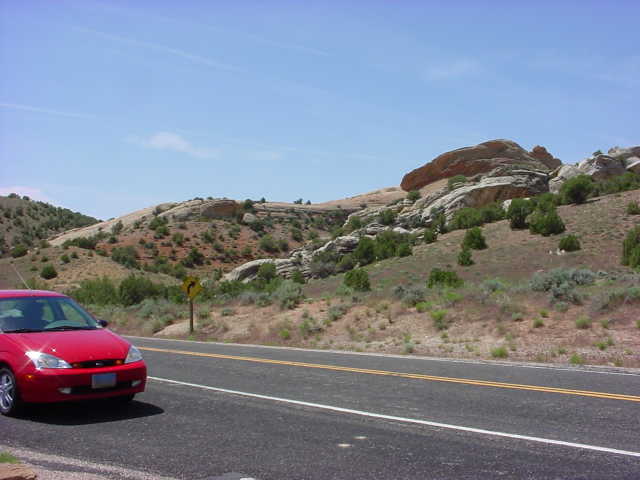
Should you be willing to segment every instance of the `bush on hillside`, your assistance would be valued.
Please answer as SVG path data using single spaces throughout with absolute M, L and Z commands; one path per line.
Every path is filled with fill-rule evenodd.
M 276 267 L 274 263 L 268 262 L 270 263 L 264 263 L 259 266 L 257 274 L 257 278 L 265 282 L 268 282 L 272 280 L 277 277 L 276 271 Z
M 282 310 L 296 308 L 304 298 L 302 287 L 299 283 L 294 282 L 291 280 L 285 280 L 280 283 L 277 289 L 273 292 L 272 296 L 278 303 Z
M 347 254 L 342 256 L 337 265 L 335 269 L 339 272 L 345 272 L 351 270 L 356 267 L 356 262 L 352 254 Z
M 530 216 L 528 220 L 529 224 L 529 229 L 531 233 L 546 236 L 558 234 L 565 231 L 565 225 L 561 218 L 558 214 L 555 206 L 544 205 L 542 208 L 538 207 Z
M 438 288 L 449 287 L 456 288 L 461 287 L 464 283 L 462 279 L 458 276 L 456 272 L 443 270 L 435 268 L 431 270 L 427 283 L 427 288 Z
M 475 263 L 472 258 L 472 254 L 471 250 L 467 247 L 463 247 L 458 256 L 457 260 L 459 265 L 462 266 L 470 266 L 474 264 Z
M 626 265 L 634 269 L 640 269 L 640 226 L 638 226 L 629 231 L 623 243 L 622 265 Z
M 309 268 L 313 277 L 324 278 L 334 274 L 336 271 L 336 266 L 338 259 L 336 252 L 325 251 L 318 254 L 314 255 Z
M 57 272 L 55 268 L 50 264 L 46 264 L 42 269 L 40 273 L 40 276 L 44 279 L 51 279 L 57 277 Z
M 118 293 L 121 304 L 125 306 L 135 305 L 147 298 L 163 297 L 166 289 L 161 285 L 154 284 L 152 281 L 142 276 L 130 275 L 121 282 L 119 286 Z
M 525 199 L 517 198 L 512 200 L 507 210 L 506 216 L 510 221 L 510 229 L 524 229 L 528 227 L 526 219 L 533 211 L 534 206 L 532 202 Z
M 378 218 L 379 222 L 383 225 L 384 225 L 388 226 L 393 224 L 395 220 L 396 216 L 395 212 L 391 209 L 387 209 L 382 211 Z
M 594 183 L 591 177 L 587 175 L 579 175 L 569 179 L 562 186 L 560 192 L 562 199 L 565 203 L 581 204 L 585 202 L 594 189 Z
M 128 268 L 132 268 L 139 269 L 138 256 L 136 249 L 132 245 L 121 247 L 117 247 L 112 250 L 111 255 L 112 260 Z
M 438 233 L 436 229 L 432 227 L 433 228 L 427 228 L 425 231 L 423 235 L 423 239 L 426 244 L 428 244 L 433 243 L 437 241 Z
M 595 184 L 593 191 L 593 196 L 597 196 L 615 193 L 632 190 L 640 189 L 640 174 L 632 172 L 626 172 L 626 173 Z
M 22 245 L 16 245 L 11 251 L 11 255 L 13 258 L 17 258 L 25 256 L 28 252 L 28 250 L 26 246 Z
M 579 239 L 575 235 L 571 234 L 560 239 L 559 243 L 558 248 L 567 252 L 577 251 L 581 249 L 581 245 Z
M 119 303 L 119 297 L 117 288 L 113 281 L 105 276 L 101 278 L 82 280 L 78 287 L 67 292 L 68 295 L 80 303 L 87 305 L 106 305 Z
M 626 211 L 627 215 L 640 215 L 640 206 L 637 201 L 632 201 L 627 204 Z
M 496 222 L 505 218 L 505 213 L 501 205 L 495 202 L 479 208 L 467 207 L 458 210 L 454 212 L 452 219 L 449 225 L 449 229 L 453 230 L 458 229 L 467 229 L 477 226 L 481 226 L 486 223 Z
M 480 250 L 488 248 L 487 247 L 486 241 L 482 233 L 482 231 L 479 227 L 475 227 L 467 230 L 463 239 L 462 246 L 463 248 Z
M 406 198 L 410 201 L 413 202 L 414 202 L 421 198 L 420 193 L 418 190 L 411 190 L 413 191 L 409 191 Z
M 357 291 L 366 291 L 370 290 L 370 283 L 368 274 L 365 270 L 361 268 L 357 268 L 346 273 L 344 279 L 344 285 Z
M 463 185 L 463 184 L 467 182 L 467 177 L 463 175 L 459 174 L 449 178 L 447 184 L 448 186 L 448 190 L 451 191 Z
M 302 285 L 306 283 L 305 277 L 304 276 L 300 270 L 295 270 L 291 276 L 291 280 L 294 282 Z
M 413 252 L 412 251 L 410 244 L 407 242 L 401 242 L 397 247 L 396 252 L 396 256 L 400 257 L 404 257 L 411 256 Z
M 356 262 L 363 266 L 371 263 L 375 261 L 376 257 L 375 244 L 374 240 L 368 237 L 362 237 L 359 241 L 358 245 L 354 252 L 353 251 L 353 256 Z
M 271 235 L 266 235 L 259 239 L 259 247 L 263 250 L 269 253 L 274 253 L 278 252 L 279 248 L 277 243 Z

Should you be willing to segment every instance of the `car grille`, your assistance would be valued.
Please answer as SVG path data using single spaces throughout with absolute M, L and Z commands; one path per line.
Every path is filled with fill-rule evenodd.
M 121 365 L 124 363 L 123 360 L 115 360 L 111 359 L 109 360 L 95 360 L 80 362 L 76 362 L 72 364 L 72 368 L 99 368 L 110 367 L 116 365 Z

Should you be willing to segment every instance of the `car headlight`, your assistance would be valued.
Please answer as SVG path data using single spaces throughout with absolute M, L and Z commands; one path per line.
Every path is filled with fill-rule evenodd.
M 29 351 L 25 353 L 31 360 L 37 369 L 63 369 L 72 368 L 70 364 L 66 362 L 66 361 L 52 355 L 36 351 Z
M 126 358 L 124 363 L 127 364 L 135 362 L 142 360 L 142 356 L 140 352 L 136 347 L 132 345 L 129 350 Z

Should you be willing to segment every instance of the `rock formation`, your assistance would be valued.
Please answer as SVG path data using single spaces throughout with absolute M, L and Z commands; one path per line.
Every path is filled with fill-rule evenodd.
M 406 191 L 416 190 L 439 179 L 446 178 L 461 174 L 469 177 L 477 174 L 489 172 L 500 165 L 514 165 L 524 168 L 547 171 L 551 169 L 550 165 L 556 165 L 555 159 L 542 147 L 531 154 L 513 141 L 499 139 L 485 142 L 475 146 L 462 148 L 441 154 L 429 163 L 406 174 L 402 180 L 401 187 Z

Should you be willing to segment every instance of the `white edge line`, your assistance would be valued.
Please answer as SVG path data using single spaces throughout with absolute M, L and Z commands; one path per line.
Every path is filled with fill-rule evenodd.
M 304 348 L 264 345 L 212 342 L 191 340 L 123 335 L 124 337 L 137 339 L 170 342 L 177 342 L 190 343 L 228 347 L 233 347 L 297 351 L 329 354 L 367 356 L 408 360 L 431 361 L 435 362 L 468 364 L 485 366 L 508 367 L 513 367 L 564 371 L 576 373 L 588 373 L 628 376 L 640 376 L 640 369 L 634 369 L 624 368 L 628 371 L 612 371 L 600 370 L 600 368 L 611 368 L 609 367 L 601 367 L 596 365 L 567 367 L 559 365 L 539 365 L 527 363 L 511 362 L 502 362 L 487 360 L 462 359 L 420 356 L 414 356 L 368 352 L 357 352 L 338 350 L 308 349 Z M 621 370 L 623 367 L 614 367 Z
M 149 376 L 148 379 L 179 385 L 254 398 L 273 401 L 356 415 L 367 417 L 415 424 L 474 433 L 515 439 L 582 449 L 628 456 L 640 458 L 640 452 L 628 451 L 610 448 L 543 438 L 488 430 L 471 427 L 460 426 L 424 420 L 416 419 L 380 414 L 328 405 L 307 402 L 233 390 L 156 377 Z

